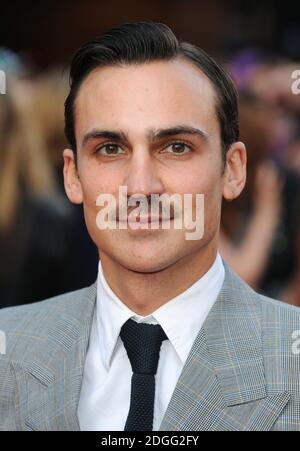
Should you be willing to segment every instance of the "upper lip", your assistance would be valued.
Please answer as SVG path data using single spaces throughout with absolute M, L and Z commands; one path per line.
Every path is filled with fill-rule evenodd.
M 170 217 L 171 218 L 160 216 L 154 216 L 148 215 L 146 216 L 139 216 L 132 218 L 127 217 L 126 219 L 119 218 L 117 219 L 121 222 L 137 222 L 141 223 L 154 222 L 163 221 L 168 219 L 172 220 L 174 218 Z

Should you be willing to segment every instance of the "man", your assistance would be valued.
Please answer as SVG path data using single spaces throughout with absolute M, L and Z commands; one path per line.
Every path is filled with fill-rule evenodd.
M 73 203 L 83 203 L 87 228 L 99 251 L 99 276 L 94 286 L 35 304 L 0 311 L 0 328 L 5 334 L 5 352 L 0 359 L 0 429 L 16 430 L 299 430 L 300 359 L 297 339 L 300 335 L 300 314 L 298 309 L 260 296 L 239 279 L 221 259 L 217 251 L 222 198 L 233 201 L 243 190 L 246 174 L 246 150 L 238 139 L 237 95 L 231 79 L 205 52 L 189 44 L 179 42 L 167 26 L 150 22 L 126 24 L 83 46 L 74 57 L 71 69 L 71 89 L 65 105 L 66 133 L 71 147 L 64 151 L 64 176 L 66 193 Z M 192 195 L 191 211 L 204 226 L 202 235 L 194 239 L 187 238 L 188 221 L 182 228 L 172 227 L 180 214 L 175 201 L 170 203 L 170 218 L 163 207 L 158 215 L 147 209 L 134 217 L 132 206 L 164 194 L 182 196 Z M 101 214 L 107 206 L 100 195 L 116 199 L 116 211 L 109 207 L 110 225 L 115 223 L 117 227 L 102 227 L 104 220 Z M 120 211 L 119 187 L 126 188 L 126 215 Z M 204 216 L 197 206 L 197 195 L 204 196 Z

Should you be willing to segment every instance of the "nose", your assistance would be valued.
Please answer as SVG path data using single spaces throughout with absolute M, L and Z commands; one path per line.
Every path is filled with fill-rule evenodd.
M 132 152 L 132 156 L 130 160 L 128 171 L 124 180 L 124 183 L 127 187 L 127 192 L 128 196 L 135 196 L 139 194 L 149 196 L 152 194 L 162 194 L 164 191 L 164 185 L 158 172 L 157 162 L 154 161 L 154 159 L 149 150 L 142 147 L 143 148 L 136 149 Z

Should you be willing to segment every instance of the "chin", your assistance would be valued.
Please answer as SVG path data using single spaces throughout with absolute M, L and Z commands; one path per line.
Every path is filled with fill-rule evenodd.
M 171 265 L 171 264 L 165 256 L 163 259 L 161 254 L 155 258 L 152 256 L 133 257 L 129 259 L 124 260 L 124 258 L 118 259 L 122 266 L 127 268 L 127 269 L 135 272 L 144 273 L 153 273 L 161 271 Z

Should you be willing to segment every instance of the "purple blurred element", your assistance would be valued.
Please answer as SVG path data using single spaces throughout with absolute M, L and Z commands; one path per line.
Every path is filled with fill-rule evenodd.
M 264 62 L 264 56 L 261 51 L 254 48 L 248 48 L 237 53 L 234 58 L 233 58 L 229 67 L 229 70 L 236 83 L 236 84 L 239 89 L 245 89 L 247 88 L 253 74 L 259 65 Z

